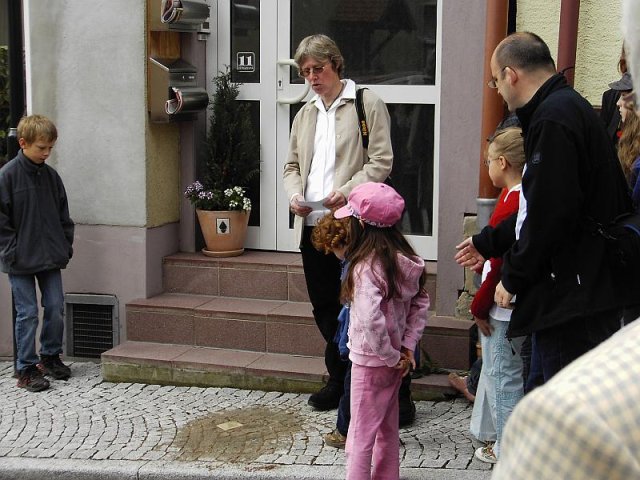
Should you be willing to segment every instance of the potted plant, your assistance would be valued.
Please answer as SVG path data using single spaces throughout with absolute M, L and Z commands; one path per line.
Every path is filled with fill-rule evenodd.
M 247 189 L 251 181 L 259 175 L 259 145 L 255 138 L 248 105 L 237 100 L 240 84 L 231 81 L 231 73 L 228 67 L 225 72 L 221 72 L 213 79 L 215 91 L 210 100 L 210 113 L 202 181 L 196 181 L 187 187 L 184 194 L 195 207 L 206 244 L 203 254 L 211 256 L 233 256 L 242 254 L 251 207 L 251 202 L 247 194 Z

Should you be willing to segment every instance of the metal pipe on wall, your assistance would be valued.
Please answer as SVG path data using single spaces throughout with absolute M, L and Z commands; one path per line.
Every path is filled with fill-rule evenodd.
M 504 116 L 504 102 L 497 92 L 485 86 L 483 92 L 481 138 L 479 180 L 479 189 L 477 203 L 477 225 L 481 228 L 487 224 L 500 191 L 493 186 L 484 164 L 486 144 L 486 140 L 493 132 Z M 492 54 L 499 42 L 506 37 L 509 17 L 509 0 L 488 0 L 487 5 L 485 39 L 485 60 L 484 65 L 485 79 L 489 80 L 491 76 L 490 61 Z
M 558 71 L 564 71 L 568 83 L 573 86 L 574 80 L 576 56 L 578 32 L 580 4 L 580 0 L 562 0 L 560 16 L 558 50 L 557 65 Z

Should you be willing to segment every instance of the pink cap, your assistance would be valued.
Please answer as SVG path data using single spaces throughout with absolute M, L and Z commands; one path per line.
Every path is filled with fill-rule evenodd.
M 379 227 L 390 227 L 396 224 L 402 216 L 405 205 L 404 199 L 391 187 L 383 183 L 368 182 L 357 186 L 350 193 L 347 204 L 334 212 L 334 217 L 338 219 L 352 216 L 366 223 Z

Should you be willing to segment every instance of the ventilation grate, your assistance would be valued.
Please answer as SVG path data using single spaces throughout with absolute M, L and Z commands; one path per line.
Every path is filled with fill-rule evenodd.
M 73 295 L 69 294 L 65 296 L 66 302 L 66 321 L 67 355 L 75 357 L 92 358 L 99 358 L 102 353 L 112 348 L 117 344 L 117 301 L 114 296 L 104 295 Z

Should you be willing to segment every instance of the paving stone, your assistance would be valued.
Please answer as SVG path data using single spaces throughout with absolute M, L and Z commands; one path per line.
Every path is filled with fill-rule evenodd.
M 9 362 L 0 362 L 0 396 L 3 400 L 0 412 L 0 457 L 17 457 L 95 460 L 183 461 L 206 465 L 236 463 L 263 468 L 269 465 L 311 465 L 344 466 L 346 459 L 344 451 L 325 446 L 322 437 L 335 428 L 336 411 L 316 412 L 307 405 L 309 394 L 251 391 L 227 388 L 168 386 L 102 382 L 99 365 L 88 362 L 72 362 L 73 377 L 67 382 L 53 382 L 51 390 L 36 395 L 16 388 Z M 473 454 L 476 444 L 468 431 L 472 407 L 464 400 L 416 402 L 417 419 L 414 425 L 401 430 L 401 466 L 408 468 L 486 470 L 488 465 L 474 460 Z M 241 427 L 224 432 L 216 426 L 232 420 L 242 415 Z

